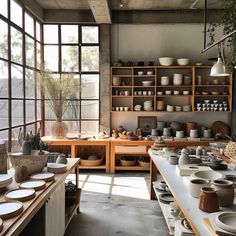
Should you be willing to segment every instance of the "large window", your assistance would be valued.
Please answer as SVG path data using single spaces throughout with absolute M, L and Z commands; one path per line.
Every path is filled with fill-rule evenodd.
M 29 131 L 34 131 L 40 126 L 41 118 L 41 98 L 40 93 L 36 88 L 37 81 L 36 80 L 37 71 L 41 62 L 41 24 L 36 18 L 29 14 L 17 0 L 1 0 L 0 3 L 0 138 L 8 141 L 9 150 L 14 151 L 18 149 L 19 145 L 17 139 L 20 128 L 22 132 Z
M 99 26 L 88 26 L 73 24 L 74 25 L 56 24 L 44 24 L 43 28 L 44 36 L 43 35 L 44 43 L 44 66 L 53 73 L 57 75 L 65 73 L 74 73 L 79 82 L 78 92 L 76 96 L 64 115 L 63 120 L 66 121 L 69 127 L 69 132 L 74 133 L 88 134 L 97 133 L 99 130 Z M 46 134 L 49 135 L 51 125 L 55 118 L 51 109 L 46 100 L 45 103 L 45 120 Z

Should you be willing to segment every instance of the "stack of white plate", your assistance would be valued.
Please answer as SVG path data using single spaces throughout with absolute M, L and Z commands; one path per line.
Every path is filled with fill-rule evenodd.
M 141 105 L 135 105 L 134 108 L 135 111 L 141 111 L 142 107 Z
M 145 101 L 144 104 L 144 111 L 153 111 L 153 101 L 151 100 L 147 101 Z
M 12 179 L 12 175 L 6 174 L 0 174 L 0 188 L 3 188 L 9 185 L 10 183 L 11 185 Z

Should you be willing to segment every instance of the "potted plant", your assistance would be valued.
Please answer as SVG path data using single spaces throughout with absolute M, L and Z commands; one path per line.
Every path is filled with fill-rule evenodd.
M 51 130 L 51 136 L 55 138 L 65 138 L 68 131 L 68 127 L 66 123 L 62 121 L 62 118 L 65 113 L 70 105 L 72 98 L 76 97 L 76 94 L 80 88 L 79 81 L 75 77 L 74 73 L 63 73 L 58 76 L 45 69 L 41 69 L 40 74 L 37 81 L 39 85 L 42 90 L 44 95 L 47 102 L 54 114 L 56 118 L 56 122 L 52 125 Z

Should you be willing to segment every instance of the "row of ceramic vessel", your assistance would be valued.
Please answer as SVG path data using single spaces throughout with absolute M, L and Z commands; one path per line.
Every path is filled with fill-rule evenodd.
M 161 76 L 161 84 L 162 86 L 175 85 L 179 86 L 180 85 L 191 85 L 192 81 L 192 77 L 191 76 L 175 73 L 173 75 L 173 80 L 172 84 L 171 81 L 169 80 L 171 80 L 169 76 Z

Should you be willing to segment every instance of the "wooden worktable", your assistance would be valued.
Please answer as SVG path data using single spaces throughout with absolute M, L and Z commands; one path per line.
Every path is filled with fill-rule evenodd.
M 76 186 L 78 186 L 78 169 L 79 159 L 77 158 L 69 159 L 68 160 L 67 166 L 67 170 L 65 173 L 59 174 L 55 174 L 55 181 L 47 183 L 47 184 L 46 188 L 40 191 L 36 191 L 36 196 L 34 199 L 24 202 L 23 201 L 24 208 L 23 212 L 17 216 L 3 221 L 3 229 L 0 235 L 13 235 L 18 236 L 23 229 L 24 229 L 34 216 L 46 202 L 47 200 L 50 196 L 60 184 L 64 182 L 67 176 L 75 169 L 76 175 Z M 7 188 L 7 190 L 9 190 L 17 188 L 19 184 L 14 181 Z M 0 201 L 4 201 L 4 194 L 3 192 L 0 196 Z M 12 173 L 15 171 L 11 170 L 10 172 Z

